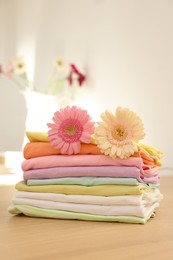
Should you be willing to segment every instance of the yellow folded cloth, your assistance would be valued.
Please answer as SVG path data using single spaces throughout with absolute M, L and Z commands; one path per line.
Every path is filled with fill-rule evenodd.
M 48 136 L 47 132 L 40 132 L 26 131 L 26 135 L 30 142 L 49 142 Z M 94 139 L 93 135 L 92 137 L 91 135 L 91 139 L 90 143 L 93 144 L 95 144 Z
M 49 142 L 49 141 L 48 137 L 47 132 L 38 132 L 26 131 L 26 135 L 30 142 Z
M 139 195 L 143 193 L 144 192 L 152 192 L 155 190 L 154 189 L 142 184 L 138 185 L 139 186 L 123 185 L 107 185 L 91 186 L 71 185 L 52 185 L 32 186 L 27 186 L 26 181 L 22 181 L 18 183 L 17 183 L 15 187 L 16 189 L 20 191 L 37 192 L 54 193 L 72 195 L 90 195 L 103 196 L 132 195 Z

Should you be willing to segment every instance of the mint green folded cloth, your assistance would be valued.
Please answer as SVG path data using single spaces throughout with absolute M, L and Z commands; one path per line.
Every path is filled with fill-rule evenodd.
M 31 186 L 44 185 L 68 185 L 75 185 L 94 186 L 107 184 L 106 185 L 112 184 L 123 185 L 134 185 L 136 186 L 140 184 L 140 183 L 137 179 L 133 178 L 121 178 L 103 177 L 64 177 L 62 178 L 41 179 L 28 179 L 27 181 L 27 185 Z M 154 188 L 159 186 L 159 184 L 155 184 L 149 183 L 144 185 Z

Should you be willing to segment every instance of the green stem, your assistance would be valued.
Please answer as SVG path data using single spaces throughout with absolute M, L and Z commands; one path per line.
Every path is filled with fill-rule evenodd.
M 63 84 L 66 80 L 66 78 L 65 78 L 58 80 L 58 81 L 54 88 L 53 95 L 57 95 L 57 94 L 61 88 Z
M 48 82 L 47 88 L 46 86 L 44 93 L 45 92 L 47 94 L 51 94 L 52 85 L 54 85 L 54 82 L 56 78 L 54 75 L 55 75 L 55 72 L 53 72 Z
M 48 85 L 45 91 L 45 93 L 49 94 L 56 95 L 61 88 L 63 84 L 66 80 L 67 78 L 65 77 L 61 79 L 57 79 L 56 77 L 52 77 L 51 80 L 50 80 Z
M 25 90 L 25 86 L 24 88 L 23 85 L 20 84 L 19 81 L 18 81 L 14 78 L 10 77 L 12 78 L 7 77 L 8 79 L 9 80 L 13 82 L 17 87 L 19 90 Z M 4 77 L 6 76 L 4 75 L 3 75 Z
M 27 88 L 33 90 L 34 90 L 34 87 L 32 83 L 28 78 L 26 73 L 23 73 L 21 76 L 25 83 Z

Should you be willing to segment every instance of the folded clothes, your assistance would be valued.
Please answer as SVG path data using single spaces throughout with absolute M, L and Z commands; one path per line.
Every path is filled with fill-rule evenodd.
M 94 195 L 103 196 L 124 195 L 137 195 L 141 194 L 145 191 L 152 192 L 154 191 L 154 189 L 149 187 L 146 185 L 141 184 L 137 186 L 123 185 L 107 185 L 91 186 L 71 185 L 52 185 L 32 186 L 28 186 L 25 181 L 20 181 L 22 182 L 18 182 L 15 186 L 16 189 L 21 191 L 42 192 L 55 193 L 79 195 Z
M 58 167 L 48 168 L 36 169 L 24 171 L 23 176 L 24 180 L 33 179 L 47 179 L 65 177 L 84 177 L 82 176 L 89 177 L 100 177 L 131 178 L 136 178 L 139 182 L 146 183 L 158 183 L 159 179 L 158 171 L 153 174 L 145 174 L 141 173 L 139 169 L 137 167 L 123 166 L 82 166 L 72 167 L 68 166 L 70 167 Z
M 152 214 L 159 205 L 159 203 L 158 202 L 146 205 L 139 205 L 141 206 L 131 205 L 100 205 L 88 204 L 70 203 L 58 202 L 50 201 L 33 199 L 21 198 L 15 198 L 12 200 L 14 205 L 27 205 L 42 208 L 56 210 L 71 211 L 69 212 L 83 213 L 100 215 L 107 216 L 121 216 L 123 215 L 128 216 L 132 216 L 146 218 L 147 216 Z
M 15 197 L 18 198 L 24 198 L 42 200 L 54 201 L 58 202 L 77 203 L 87 204 L 106 205 L 144 205 L 151 204 L 156 202 L 160 202 L 163 197 L 159 189 L 155 188 L 152 192 L 145 192 L 145 190 L 142 194 L 138 195 L 133 195 L 105 196 L 83 195 L 69 195 L 63 194 L 49 193 L 20 191 L 16 190 Z
M 48 156 L 45 156 L 28 159 L 23 161 L 21 167 L 22 165 L 22 170 L 25 171 L 33 169 L 40 169 L 53 167 L 62 166 L 66 166 L 64 167 L 71 166 L 107 166 L 111 165 L 118 166 L 129 166 L 136 167 L 140 169 L 141 173 L 148 174 L 153 174 L 158 172 L 159 171 L 159 167 L 155 167 L 147 165 L 144 165 L 142 160 L 143 159 L 134 157 L 130 157 L 126 159 L 119 159 L 121 158 L 112 159 L 111 157 L 103 155 L 70 155 L 72 156 L 66 155 L 52 155 Z
M 80 213 L 64 211 L 53 210 L 36 207 L 31 206 L 27 205 L 13 205 L 8 208 L 8 211 L 12 214 L 20 214 L 22 213 L 27 216 L 34 217 L 52 218 L 57 219 L 76 219 L 81 220 L 98 221 L 115 222 L 143 224 L 145 224 L 150 218 L 155 216 L 155 214 L 153 213 L 145 218 L 136 217 L 132 216 L 108 216 L 96 215 L 92 214 Z
M 76 108 L 67 107 L 65 110 L 61 109 L 55 113 L 52 119 L 54 123 L 48 123 L 49 128 L 48 132 L 26 132 L 29 141 L 25 146 L 23 150 L 24 160 L 21 165 L 23 172 L 23 181 L 18 182 L 15 186 L 16 192 L 11 205 L 8 209 L 9 213 L 14 214 L 23 214 L 27 216 L 35 217 L 59 219 L 73 219 L 97 221 L 115 222 L 134 223 L 145 224 L 150 218 L 155 216 L 155 212 L 159 206 L 163 197 L 158 188 L 159 186 L 161 159 L 163 155 L 162 152 L 150 146 L 142 144 L 139 142 L 144 136 L 144 128 L 142 123 L 137 115 L 127 109 L 117 108 L 115 116 L 106 111 L 101 116 L 103 122 L 98 123 L 98 126 L 94 127 L 94 123 L 88 121 L 91 119 L 88 115 L 84 116 L 81 114 L 87 111 L 75 114 Z M 124 131 L 124 127 L 129 129 L 131 133 L 128 137 Z M 74 131 L 75 126 L 79 124 L 80 134 Z M 111 128 L 113 120 L 118 127 Z M 126 125 L 119 127 L 123 119 Z
M 48 138 L 48 136 L 47 132 L 40 132 L 26 131 L 26 135 L 30 142 L 50 142 Z
M 42 156 L 57 155 L 61 154 L 60 151 L 61 150 L 56 149 L 55 150 L 49 142 L 31 142 L 26 144 L 23 151 L 23 155 L 25 159 L 29 159 Z M 81 145 L 81 149 L 79 153 L 80 154 L 93 154 L 97 155 L 102 154 L 99 148 L 94 144 L 86 144 L 82 143 Z M 134 153 L 132 156 L 133 157 L 138 157 L 142 158 L 144 164 L 156 166 L 154 159 L 147 153 L 144 151 L 140 151 L 139 149 L 139 151 Z
M 27 185 L 31 186 L 44 185 L 62 185 L 60 184 L 67 185 L 75 185 L 94 186 L 107 184 L 106 185 L 112 184 L 121 185 L 140 185 L 140 183 L 137 179 L 133 178 L 120 178 L 102 177 L 62 177 L 64 178 L 60 178 L 40 179 L 31 179 L 27 180 Z M 159 184 L 148 183 L 145 185 L 147 185 L 154 188 L 159 186 Z
M 149 156 L 146 152 L 142 151 L 138 150 L 140 151 L 134 153 L 131 157 L 138 157 L 142 158 L 143 163 L 147 165 L 153 166 L 157 166 L 157 164 L 151 156 L 150 158 L 150 154 Z
M 141 143 L 139 143 L 137 144 L 138 148 L 138 152 L 134 154 L 134 156 L 138 156 L 142 158 L 144 163 L 146 164 L 149 164 L 154 162 L 155 165 L 160 166 L 161 166 L 161 158 L 163 157 L 163 153 L 160 150 L 148 145 Z M 38 142 L 45 142 L 50 143 L 47 132 L 38 132 L 26 131 L 26 135 L 31 143 Z M 95 144 L 94 135 L 92 135 L 91 138 L 91 144 Z M 139 155 L 138 153 L 139 151 Z M 44 155 L 46 155 L 45 153 Z M 146 163 L 145 162 L 146 160 Z
M 154 147 L 141 143 L 138 143 L 138 150 L 139 148 L 140 152 L 144 152 L 144 154 L 146 154 L 151 158 L 153 159 L 155 164 L 159 166 L 161 166 L 162 162 L 161 164 L 161 159 L 163 156 L 163 152 L 162 152 L 158 149 Z M 148 159 L 147 157 L 146 159 Z
M 49 142 L 30 142 L 32 143 L 27 143 L 24 148 L 23 153 L 24 158 L 27 159 L 43 156 L 56 155 L 60 154 L 60 150 L 54 149 Z M 81 145 L 81 149 L 79 153 L 80 154 L 102 154 L 99 148 L 94 144 L 86 144 L 82 143 Z

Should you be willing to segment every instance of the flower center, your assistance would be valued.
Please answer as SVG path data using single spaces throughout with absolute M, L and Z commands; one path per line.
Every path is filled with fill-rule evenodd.
M 23 68 L 23 64 L 21 63 L 19 63 L 18 66 L 19 69 Z
M 122 141 L 126 139 L 128 135 L 127 131 L 121 127 L 118 127 L 112 130 L 112 135 L 114 139 L 118 141 Z
M 57 61 L 57 65 L 60 66 L 64 65 L 63 64 L 62 61 Z
M 68 127 L 67 125 L 66 132 L 68 135 L 74 135 L 76 133 L 76 129 L 75 125 L 69 125 Z
M 58 133 L 60 137 L 61 137 L 63 141 L 70 143 L 74 142 L 79 141 L 83 131 L 83 127 L 77 119 L 65 119 L 60 126 Z

